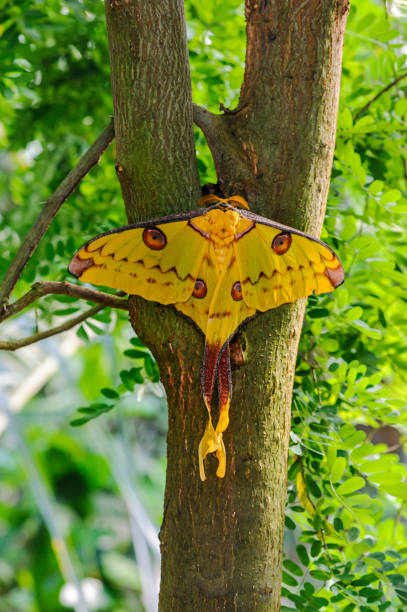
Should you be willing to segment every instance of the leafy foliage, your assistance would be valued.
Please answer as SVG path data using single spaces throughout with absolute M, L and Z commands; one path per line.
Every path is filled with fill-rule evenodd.
M 299 353 L 294 390 L 283 583 L 283 610 L 367 611 L 404 610 L 407 604 L 406 465 L 405 443 L 406 413 L 407 321 L 405 303 L 407 180 L 406 118 L 407 114 L 406 19 L 389 16 L 381 2 L 362 0 L 352 5 L 346 37 L 336 152 L 323 237 L 341 256 L 347 275 L 345 285 L 332 295 L 310 298 Z M 136 550 L 136 565 L 128 515 L 129 495 L 140 499 L 150 518 L 140 512 L 138 519 L 145 529 L 160 523 L 163 491 L 166 423 L 165 406 L 154 360 L 138 339 L 131 338 L 125 313 L 105 309 L 74 332 L 12 356 L 2 356 L 3 388 L 17 414 L 9 414 L 0 455 L 4 492 L 0 500 L 2 531 L 0 538 L 0 595 L 5 611 L 63 610 L 70 597 L 65 587 L 78 581 L 92 586 L 97 610 L 149 609 L 143 557 Z M 0 142 L 0 205 L 2 248 L 0 270 L 2 274 L 44 201 L 107 123 L 112 113 L 103 4 L 82 0 L 6 3 L 0 31 Z M 242 5 L 232 0 L 186 1 L 193 98 L 213 111 L 236 104 L 243 72 L 245 38 Z M 126 222 L 114 168 L 113 145 L 62 208 L 17 286 L 15 298 L 25 293 L 36 279 L 68 280 L 66 265 L 75 249 L 89 237 Z M 25 335 L 58 323 L 84 307 L 67 296 L 47 296 L 5 327 L 7 335 Z M 202 183 L 215 181 L 212 161 L 200 131 L 195 132 Z M 30 371 L 44 381 L 30 387 L 24 400 L 17 399 L 18 388 L 27 389 Z M 155 545 L 146 539 L 152 557 Z
M 406 61 L 403 44 L 406 34 L 406 21 L 386 21 L 382 6 L 364 2 L 351 9 L 344 52 L 344 64 L 336 150 L 324 235 L 339 249 L 347 275 L 346 284 L 332 296 L 310 300 L 298 361 L 293 405 L 292 464 L 289 475 L 288 514 L 302 534 L 299 538 L 307 547 L 311 560 L 306 564 L 298 552 L 292 559 L 304 572 L 301 580 L 290 575 L 285 581 L 284 596 L 297 609 L 360 610 L 400 610 L 405 608 L 407 591 L 405 564 L 406 538 L 403 520 L 407 488 L 404 443 L 406 386 L 404 294 L 406 205 L 405 138 L 404 110 L 406 81 L 402 79 L 380 95 L 382 90 L 402 76 Z M 298 477 L 295 473 L 300 465 L 312 510 L 298 502 Z

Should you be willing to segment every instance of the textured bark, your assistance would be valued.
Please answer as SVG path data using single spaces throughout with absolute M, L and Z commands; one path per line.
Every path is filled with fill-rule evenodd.
M 183 2 L 179 0 L 167 0 L 146 2 L 142 0 L 107 0 L 105 4 L 108 30 L 117 154 L 116 169 L 120 182 L 129 221 L 133 222 L 189 208 L 199 197 L 199 181 L 195 156 L 192 123 L 191 89 Z
M 215 477 L 216 461 L 211 457 L 206 460 L 207 481 L 199 481 L 197 449 L 207 420 L 200 392 L 200 372 L 204 341 L 192 325 L 169 308 L 151 305 L 132 297 L 130 310 L 133 327 L 157 358 L 168 399 L 169 420 L 167 477 L 163 525 L 160 533 L 162 553 L 160 612 L 238 610 L 275 611 L 279 609 L 288 445 L 292 383 L 305 300 L 270 311 L 243 325 L 231 350 L 239 356 L 239 365 L 234 371 L 230 426 L 224 435 L 228 461 L 225 479 Z M 193 117 L 205 133 L 215 161 L 219 181 L 225 195 L 243 194 L 254 211 L 319 235 L 324 214 L 333 153 L 344 28 L 348 9 L 348 0 L 246 0 L 248 42 L 245 77 L 238 109 L 218 117 L 196 106 Z M 137 220 L 188 208 L 199 197 L 192 132 L 192 112 L 182 3 L 177 0 L 127 1 L 112 0 L 106 4 L 110 48 L 117 145 L 117 166 L 129 219 Z
M 239 104 L 236 110 L 220 116 L 207 113 L 202 126 L 213 154 L 219 179 L 225 192 L 244 194 L 255 211 L 316 235 L 320 232 L 325 210 L 335 139 L 337 109 L 339 94 L 344 29 L 349 6 L 348 0 L 313 0 L 285 2 L 278 0 L 246 0 L 247 35 L 246 69 Z

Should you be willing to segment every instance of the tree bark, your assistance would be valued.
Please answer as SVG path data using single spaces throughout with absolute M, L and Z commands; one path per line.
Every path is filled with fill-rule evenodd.
M 239 357 L 234 369 L 230 426 L 224 435 L 228 461 L 225 479 L 215 477 L 216 461 L 211 456 L 206 461 L 207 481 L 199 481 L 197 449 L 207 421 L 199 384 L 204 340 L 194 327 L 170 308 L 149 304 L 138 298 L 130 298 L 130 316 L 135 330 L 156 357 L 167 394 L 169 415 L 168 460 L 163 523 L 160 534 L 162 554 L 160 611 L 193 610 L 207 612 L 226 610 L 278 611 L 279 607 L 291 396 L 296 356 L 305 305 L 305 300 L 270 311 L 243 325 L 233 346 Z M 306 1 L 246 0 L 247 50 L 245 76 L 238 108 L 218 117 L 196 106 L 193 119 L 203 130 L 212 151 L 223 195 L 240 194 L 247 198 L 253 211 L 319 236 L 324 214 L 334 146 L 344 28 L 349 0 L 310 0 Z M 199 193 L 192 129 L 192 108 L 183 7 L 181 0 L 106 0 L 106 11 L 110 51 L 117 151 L 117 169 L 129 220 L 145 219 L 195 206 Z

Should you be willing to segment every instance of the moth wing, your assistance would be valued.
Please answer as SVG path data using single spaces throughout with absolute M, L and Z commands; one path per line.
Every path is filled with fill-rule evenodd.
M 261 311 L 275 308 L 284 303 L 293 302 L 302 297 L 309 296 L 313 291 L 317 294 L 331 292 L 344 281 L 344 273 L 342 264 L 332 249 L 320 241 L 295 229 L 275 223 L 244 211 L 242 215 L 254 222 L 252 228 L 237 239 L 234 246 L 240 274 L 243 297 L 247 305 Z M 286 245 L 279 248 L 277 243 L 280 238 Z
M 186 301 L 191 296 L 207 245 L 207 240 L 188 224 L 189 215 L 180 220 L 161 219 L 143 224 L 128 226 L 98 236 L 84 245 L 74 256 L 69 265 L 69 272 L 84 282 L 116 288 L 132 295 L 139 295 L 146 299 L 164 304 L 170 304 Z
M 194 321 L 204 334 L 206 333 L 209 311 L 218 280 L 218 276 L 216 266 L 209 253 L 209 242 L 201 260 L 201 265 L 197 274 L 197 287 L 201 286 L 202 290 L 193 292 L 186 301 L 175 304 L 176 309 Z
M 209 310 L 207 323 L 206 336 L 206 340 L 209 345 L 215 345 L 221 348 L 229 340 L 241 323 L 255 314 L 255 307 L 250 306 L 243 298 L 240 288 L 240 271 L 235 257 L 233 257 L 229 265 L 222 275 L 216 287 Z

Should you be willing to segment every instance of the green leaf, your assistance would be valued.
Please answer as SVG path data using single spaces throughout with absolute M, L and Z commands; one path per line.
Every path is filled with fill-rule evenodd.
M 92 331 L 98 335 L 104 335 L 106 334 L 106 330 L 94 324 L 88 319 L 87 319 L 85 323 Z
M 345 107 L 339 114 L 338 121 L 338 129 L 345 130 L 343 131 L 348 131 L 352 130 L 353 124 L 353 122 L 352 115 L 349 108 Z
M 387 576 L 388 578 L 394 586 L 400 585 L 405 583 L 405 578 L 402 574 L 396 573 L 392 573 L 394 574 L 388 574 Z
M 375 339 L 380 339 L 382 335 L 382 334 L 381 330 L 370 328 L 364 321 L 360 320 L 355 320 L 357 321 L 353 321 L 353 325 L 361 330 L 367 337 Z
M 53 314 L 57 316 L 64 316 L 72 314 L 76 312 L 78 312 L 79 308 L 77 307 L 72 307 L 70 308 L 60 309 L 54 310 Z
M 377 195 L 381 192 L 383 191 L 384 186 L 384 182 L 380 180 L 374 180 L 369 186 L 369 191 L 373 196 Z
M 358 319 L 362 316 L 363 312 L 362 308 L 358 306 L 359 307 L 354 307 L 348 310 L 345 314 L 347 320 L 350 321 L 354 321 Z
M 328 448 L 326 454 L 328 469 L 331 470 L 334 463 L 336 459 L 337 454 L 337 450 L 336 445 L 332 443 Z
M 296 525 L 294 521 L 289 517 L 286 514 L 285 519 L 285 525 L 288 529 L 293 530 L 295 530 L 296 529 Z
M 312 318 L 324 318 L 328 316 L 329 316 L 330 312 L 328 309 L 324 308 L 313 308 L 308 311 L 309 316 Z
M 383 592 L 378 589 L 368 588 L 370 587 L 365 587 L 361 589 L 359 593 L 361 597 L 367 598 L 367 602 L 372 602 L 377 601 L 377 600 L 382 598 L 383 594 Z
M 395 110 L 396 115 L 397 113 L 401 117 L 407 113 L 407 99 L 405 98 L 401 98 L 396 102 L 394 110 Z
M 296 477 L 298 473 L 301 468 L 300 462 L 298 460 L 292 462 L 288 471 L 288 480 L 294 480 Z
M 149 354 L 146 350 L 128 349 L 123 352 L 124 356 L 134 359 L 146 359 L 146 357 L 150 355 Z
M 86 342 L 89 342 L 89 338 L 87 333 L 82 324 L 77 330 L 76 335 L 82 340 Z
M 328 573 L 321 570 L 311 570 L 310 573 L 311 576 L 317 580 L 321 581 L 325 581 L 329 580 L 330 576 Z
M 101 388 L 101 393 L 106 397 L 110 399 L 116 399 L 120 398 L 120 396 L 114 389 L 108 388 L 103 388 L 102 390 Z
M 402 475 L 396 472 L 388 471 L 387 472 L 377 473 L 373 473 L 369 475 L 369 481 L 379 485 L 396 485 L 398 486 L 402 484 Z
M 320 346 L 326 351 L 332 353 L 336 353 L 340 350 L 340 346 L 337 340 L 336 340 L 332 338 L 328 338 L 322 337 L 320 340 Z
M 400 482 L 396 484 L 380 484 L 380 488 L 387 493 L 399 499 L 407 500 L 407 483 L 403 482 Z
M 372 116 L 366 115 L 356 121 L 353 132 L 361 134 L 370 132 L 374 130 L 375 128 L 375 123 Z
M 360 430 L 359 431 L 355 431 L 355 433 L 344 441 L 343 445 L 344 449 L 348 450 L 352 450 L 353 449 L 363 441 L 366 439 L 366 434 L 364 431 Z M 360 381 L 363 379 L 359 379 Z
M 345 241 L 347 241 L 351 239 L 355 234 L 357 230 L 357 226 L 356 219 L 352 217 L 346 217 L 344 220 L 344 224 L 343 228 L 340 233 L 341 239 Z
M 109 404 L 99 403 L 95 403 L 88 406 L 78 408 L 78 412 L 86 416 L 70 421 L 70 425 L 75 427 L 80 426 L 100 416 L 100 415 L 110 411 L 114 406 Z
M 350 298 L 348 290 L 343 286 L 341 286 L 335 293 L 335 297 L 339 308 L 344 308 L 349 302 Z
M 133 380 L 136 384 L 143 384 L 144 380 L 143 376 L 141 372 L 141 368 L 132 368 L 128 373 L 129 375 Z
M 310 562 L 310 561 L 307 550 L 304 545 L 301 544 L 296 547 L 296 551 L 299 558 L 301 562 L 304 566 L 308 566 Z
M 365 586 L 370 584 L 379 580 L 379 576 L 373 573 L 369 573 L 355 580 L 352 580 L 351 584 L 354 586 Z
M 131 375 L 128 371 L 125 370 L 121 370 L 119 374 L 121 381 L 128 391 L 133 391 L 135 382 Z
M 348 532 L 347 536 L 349 541 L 354 542 L 352 541 L 356 541 L 359 537 L 360 533 L 360 530 L 356 527 L 351 527 Z
M 373 445 L 372 443 L 366 443 L 353 450 L 351 454 L 351 458 L 353 463 L 358 464 L 363 459 L 368 456 L 382 451 L 383 449 L 378 448 L 377 445 Z
M 148 378 L 154 382 L 159 382 L 160 378 L 160 373 L 158 367 L 156 363 L 150 355 L 148 354 L 145 361 L 144 365 Z
M 364 487 L 366 483 L 362 477 L 356 476 L 347 480 L 340 485 L 336 490 L 336 491 L 339 496 L 348 495 Z
M 304 573 L 300 566 L 296 564 L 296 563 L 289 559 L 285 559 L 283 562 L 284 567 L 290 572 L 293 574 L 297 576 L 302 576 Z
M 141 341 L 138 337 L 133 337 L 130 339 L 130 343 L 138 348 L 141 348 L 145 350 L 146 351 L 148 350 Z
M 337 483 L 342 477 L 346 467 L 347 463 L 346 459 L 343 457 L 337 457 L 335 460 L 330 473 L 330 476 L 333 483 Z
M 397 594 L 400 599 L 402 603 L 407 603 L 407 591 L 399 589 L 395 589 L 396 594 Z
M 308 474 L 305 474 L 305 479 L 307 491 L 315 497 L 320 498 L 322 494 L 320 489 L 315 480 Z
M 52 298 L 56 301 L 63 303 L 72 303 L 77 302 L 77 298 L 72 296 L 64 295 L 53 295 Z
M 80 418 L 75 419 L 69 422 L 72 427 L 78 427 L 83 425 L 89 422 L 89 419 L 86 417 L 82 417 Z
M 322 546 L 321 542 L 319 540 L 315 540 L 312 542 L 310 554 L 311 554 L 312 557 L 318 557 L 320 554 Z
M 88 414 L 98 414 L 104 411 L 109 408 L 111 407 L 104 403 L 95 403 L 88 406 L 77 408 L 78 412 Z
M 292 576 L 286 572 L 284 570 L 282 573 L 282 582 L 287 585 L 290 586 L 297 586 L 298 584 L 297 580 Z
M 396 202 L 400 199 L 401 195 L 402 195 L 400 191 L 396 189 L 391 189 L 393 190 L 386 191 L 381 198 L 381 203 L 382 205 L 386 205 L 392 202 Z
M 305 582 L 303 586 L 304 587 L 304 591 L 309 595 L 312 595 L 314 592 L 315 594 L 315 588 L 313 584 L 309 582 Z

